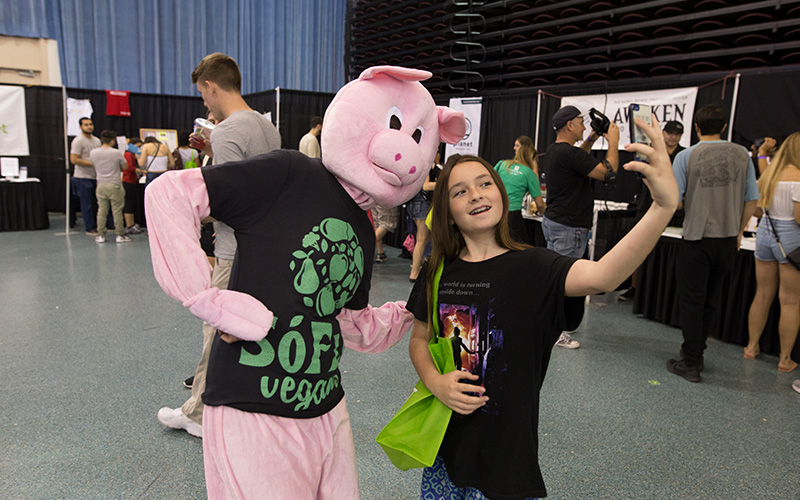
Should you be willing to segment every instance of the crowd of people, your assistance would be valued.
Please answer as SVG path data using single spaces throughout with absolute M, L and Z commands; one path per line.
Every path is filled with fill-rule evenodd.
M 93 135 L 94 125 L 91 118 L 83 117 L 79 120 L 81 132 L 71 143 L 70 160 L 74 167 L 71 192 L 79 198 L 79 206 L 86 234 L 95 238 L 96 243 L 105 243 L 107 228 L 115 231 L 117 244 L 133 241 L 129 236 L 144 233 L 145 229 L 135 219 L 144 213 L 143 200 L 143 191 L 148 184 L 169 170 L 184 169 L 199 167 L 204 160 L 209 161 L 200 152 L 189 145 L 189 132 L 181 132 L 178 136 L 178 147 L 171 151 L 168 145 L 151 135 L 143 140 L 136 136 L 128 138 L 123 151 L 119 149 L 117 132 L 113 130 L 103 130 L 99 138 Z
M 514 157 L 491 164 L 476 155 L 454 155 L 440 166 L 439 140 L 458 141 L 464 116 L 438 113 L 439 136 L 405 142 L 410 130 L 389 110 L 391 143 L 407 149 L 391 155 L 393 169 L 406 157 L 426 158 L 431 169 L 412 167 L 390 177 L 370 177 L 373 166 L 339 164 L 329 152 L 353 145 L 337 136 L 320 145 L 322 131 L 335 136 L 343 116 L 314 117 L 296 152 L 281 150 L 280 134 L 268 118 L 250 108 L 241 96 L 241 75 L 233 58 L 217 53 L 204 57 L 191 75 L 216 126 L 212 131 L 181 134 L 175 151 L 153 137 L 131 139 L 124 152 L 115 148 L 117 133 L 107 129 L 96 139 L 90 118 L 81 119 L 81 134 L 72 143 L 73 189 L 78 196 L 87 233 L 104 243 L 109 212 L 120 244 L 144 230 L 135 220 L 143 177 L 154 272 L 163 289 L 203 320 L 201 353 L 195 373 L 184 382 L 192 394 L 180 407 L 163 407 L 156 415 L 162 424 L 203 439 L 208 498 L 309 498 L 358 498 L 352 437 L 337 366 L 343 347 L 372 353 L 392 347 L 411 327 L 410 359 L 425 386 L 454 413 L 434 463 L 423 471 L 420 498 L 433 491 L 447 499 L 533 499 L 547 495 L 538 460 L 539 397 L 553 347 L 580 348 L 572 335 L 582 322 L 585 295 L 612 291 L 633 274 L 629 298 L 635 291 L 635 274 L 678 208 L 686 212 L 676 272 L 683 342 L 665 369 L 690 382 L 702 382 L 708 334 L 717 318 L 720 293 L 752 216 L 759 216 L 755 254 L 757 289 L 749 314 L 750 343 L 743 349 L 745 359 L 760 356 L 759 342 L 776 294 L 780 303 L 778 371 L 791 373 L 798 365 L 791 357 L 800 324 L 800 270 L 787 255 L 800 247 L 800 131 L 780 142 L 767 137 L 752 151 L 722 139 L 728 120 L 722 107 L 708 104 L 695 111 L 693 128 L 700 142 L 686 149 L 679 145 L 685 124 L 636 121 L 652 143 L 625 145 L 624 150 L 646 155 L 648 160 L 619 165 L 619 128 L 612 121 L 606 131 L 586 133 L 584 112 L 573 106 L 561 107 L 550 120 L 557 138 L 540 157 L 527 135 L 514 140 Z M 585 259 L 594 206 L 593 180 L 607 182 L 623 168 L 644 178 L 634 227 L 597 262 Z M 415 284 L 407 303 L 392 302 L 378 308 L 367 305 L 372 265 L 388 261 L 383 238 L 397 229 L 402 205 L 412 221 L 411 282 Z M 417 95 L 416 74 L 402 73 L 397 81 L 388 75 L 367 75 L 368 92 L 389 92 L 382 87 L 389 78 L 391 91 Z M 456 370 L 440 373 L 428 349 L 434 334 L 452 340 Z M 540 214 L 547 248 L 533 247 L 523 213 L 526 196 L 531 199 L 530 212 Z M 602 160 L 589 152 L 601 135 L 609 146 Z M 406 111 L 403 119 L 413 123 L 414 114 Z M 547 174 L 546 193 L 539 181 Z M 533 275 L 540 285 L 527 286 Z M 800 394 L 800 379 L 791 386 Z

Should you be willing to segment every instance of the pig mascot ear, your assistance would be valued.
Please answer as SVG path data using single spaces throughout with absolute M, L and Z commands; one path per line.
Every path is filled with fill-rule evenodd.
M 444 106 L 437 106 L 438 113 L 439 133 L 440 140 L 449 144 L 455 144 L 462 140 L 466 132 L 466 121 L 463 113 Z
M 431 96 L 419 81 L 429 78 L 431 74 L 426 71 L 390 66 L 378 66 L 366 69 L 358 79 L 347 84 L 338 92 L 325 113 L 322 134 L 322 161 L 326 168 L 349 186 L 349 191 L 364 209 L 375 204 L 392 207 L 406 202 L 419 192 L 432 165 L 440 140 L 455 143 L 462 139 L 466 131 L 466 123 L 463 113 L 436 106 Z

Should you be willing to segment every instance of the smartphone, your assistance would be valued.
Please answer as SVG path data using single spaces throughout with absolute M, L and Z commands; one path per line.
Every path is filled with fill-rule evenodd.
M 634 119 L 639 118 L 649 125 L 652 125 L 652 113 L 650 105 L 636 104 L 629 104 L 629 117 L 630 139 L 630 143 L 640 143 L 648 145 L 651 145 L 651 141 L 644 131 L 635 124 Z M 648 162 L 647 156 L 640 153 L 635 153 L 634 159 L 637 161 Z

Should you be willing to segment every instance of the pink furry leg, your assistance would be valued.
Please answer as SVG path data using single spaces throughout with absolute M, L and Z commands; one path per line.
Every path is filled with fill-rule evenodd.
M 309 419 L 295 419 L 242 411 L 225 406 L 205 407 L 203 417 L 203 444 L 208 500 L 359 500 L 359 494 L 352 431 L 345 401 L 343 399 L 333 410 L 320 417 Z

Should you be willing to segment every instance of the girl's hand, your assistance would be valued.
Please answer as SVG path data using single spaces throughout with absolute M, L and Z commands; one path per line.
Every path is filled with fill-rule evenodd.
M 629 152 L 638 152 L 647 156 L 650 164 L 636 161 L 629 162 L 623 166 L 624 169 L 641 173 L 644 177 L 643 181 L 650 191 L 655 205 L 673 211 L 677 208 L 679 200 L 679 193 L 659 123 L 653 113 L 652 118 L 652 127 L 636 117 L 635 124 L 643 130 L 652 142 L 651 146 L 639 143 L 632 143 L 625 146 L 625 150 Z
M 428 388 L 440 401 L 457 413 L 464 415 L 470 414 L 479 408 L 485 405 L 489 398 L 485 394 L 485 387 L 459 382 L 463 379 L 474 380 L 478 380 L 479 377 L 468 372 L 457 370 L 436 376 Z M 482 394 L 479 396 L 473 396 L 466 393 L 477 393 Z

